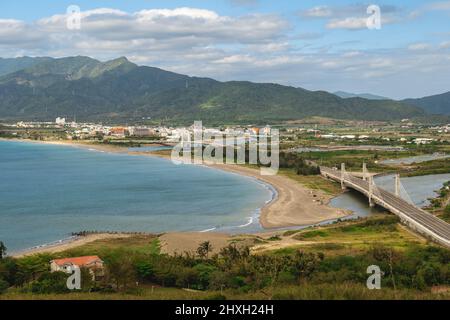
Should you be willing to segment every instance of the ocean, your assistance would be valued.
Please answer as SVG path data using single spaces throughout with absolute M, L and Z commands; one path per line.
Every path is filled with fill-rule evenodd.
M 258 218 L 260 208 L 274 196 L 271 188 L 252 178 L 201 166 L 187 165 L 176 166 L 169 160 L 152 157 L 104 152 L 77 147 L 13 141 L 0 141 L 0 241 L 4 242 L 10 253 L 68 238 L 72 233 L 84 230 L 146 232 L 197 231 L 253 232 L 262 230 Z

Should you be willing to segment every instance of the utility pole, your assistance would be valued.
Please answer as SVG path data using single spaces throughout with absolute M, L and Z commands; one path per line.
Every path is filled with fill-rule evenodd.
M 395 195 L 398 197 L 400 197 L 400 174 L 396 174 L 395 177 Z
M 346 189 L 345 184 L 345 163 L 341 163 L 341 186 L 342 190 L 345 190 Z
M 369 201 L 369 205 L 370 207 L 374 207 L 373 196 L 373 191 L 374 183 L 372 175 L 371 177 L 370 175 L 368 179 L 369 185 L 369 197 L 368 195 Z

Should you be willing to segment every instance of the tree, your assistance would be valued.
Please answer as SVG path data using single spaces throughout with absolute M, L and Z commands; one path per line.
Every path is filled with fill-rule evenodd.
M 59 293 L 64 293 L 69 291 L 66 285 L 67 278 L 67 274 L 63 272 L 50 272 L 48 271 L 40 275 L 37 281 L 32 282 L 31 287 L 31 291 L 34 293 L 44 294 Z
M 1 294 L 7 290 L 9 286 L 8 282 L 7 282 L 4 280 L 0 278 L 0 294 Z
M 3 242 L 1 240 L 0 242 L 0 259 L 4 259 L 2 258 L 6 255 L 7 249 Z
M 122 254 L 111 258 L 108 262 L 107 273 L 110 279 L 115 285 L 117 290 L 123 289 L 125 290 L 131 286 L 131 285 L 136 283 L 137 275 L 133 263 L 132 258 L 128 255 L 122 253 Z
M 205 258 L 208 259 L 210 251 L 211 253 L 213 249 L 213 248 L 210 242 L 208 241 L 206 241 L 202 243 L 198 246 L 197 253 L 198 254 L 200 258 L 205 259 Z

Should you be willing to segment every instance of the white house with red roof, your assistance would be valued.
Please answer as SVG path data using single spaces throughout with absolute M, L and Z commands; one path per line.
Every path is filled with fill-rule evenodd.
M 74 267 L 85 268 L 89 270 L 92 275 L 94 280 L 98 276 L 102 276 L 103 274 L 104 262 L 97 256 L 84 256 L 80 257 L 75 257 L 69 258 L 57 259 L 50 261 L 51 272 L 61 272 L 72 273 Z

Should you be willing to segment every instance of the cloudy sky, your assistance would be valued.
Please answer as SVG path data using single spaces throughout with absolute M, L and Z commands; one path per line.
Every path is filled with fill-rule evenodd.
M 0 1 L 0 57 L 37 56 L 62 57 L 76 55 L 85 55 L 104 60 L 125 56 L 137 64 L 154 66 L 190 75 L 211 77 L 220 80 L 249 80 L 259 82 L 272 82 L 315 90 L 337 91 L 342 90 L 359 93 L 368 92 L 394 98 L 417 97 L 450 91 L 450 1 L 387 0 L 387 2 L 325 1 L 291 0 L 197 0 L 187 1 L 131 0 L 127 1 L 109 0 L 51 0 L 29 1 Z M 367 29 L 367 9 L 370 4 L 378 5 L 381 10 L 381 29 Z M 74 16 L 67 13 L 69 5 L 77 5 L 81 10 L 80 29 L 74 28 Z

